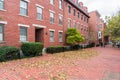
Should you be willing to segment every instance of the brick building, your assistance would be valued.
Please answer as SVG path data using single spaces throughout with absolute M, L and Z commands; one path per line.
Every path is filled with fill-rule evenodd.
M 98 43 L 102 41 L 103 42 L 104 42 L 103 31 L 105 27 L 105 25 L 104 21 L 100 18 L 101 16 L 98 11 L 93 11 L 89 13 L 90 19 L 89 18 L 89 23 L 90 31 L 93 31 L 94 35 L 93 33 L 94 38 L 94 42 L 97 44 L 100 44 Z
M 88 17 L 87 7 L 84 7 L 82 2 L 78 3 L 78 1 L 76 0 L 35 0 L 0 0 L 0 46 L 4 45 L 17 46 L 21 46 L 21 43 L 24 42 L 43 42 L 44 46 L 44 47 L 60 45 L 65 45 L 65 34 L 68 27 L 74 27 L 78 29 L 86 38 L 87 41 L 88 31 L 88 21 L 89 15 Z

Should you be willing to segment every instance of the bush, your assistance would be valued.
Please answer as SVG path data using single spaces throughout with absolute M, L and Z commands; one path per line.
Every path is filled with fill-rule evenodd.
M 47 48 L 46 49 L 47 54 L 48 53 L 53 53 L 51 54 L 55 53 L 67 51 L 69 50 L 69 48 L 65 46 L 52 46 Z
M 16 59 L 20 58 L 20 53 L 18 52 L 20 52 L 18 48 L 10 46 L 3 46 L 1 47 L 0 48 L 0 61 L 3 61 Z
M 77 50 L 81 48 L 81 46 L 79 45 L 74 45 L 70 46 L 70 49 L 73 50 Z
M 43 44 L 42 43 L 38 43 L 37 41 L 37 43 L 31 42 L 26 42 L 28 43 L 23 43 L 21 47 L 22 50 L 24 55 L 27 56 L 33 56 L 42 55 Z

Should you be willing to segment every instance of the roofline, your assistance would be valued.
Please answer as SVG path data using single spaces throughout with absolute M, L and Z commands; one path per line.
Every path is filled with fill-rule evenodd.
M 89 18 L 90 18 L 89 14 L 88 14 L 85 12 L 77 5 L 71 0 L 63 0 L 66 1 L 72 5 L 80 11 Z

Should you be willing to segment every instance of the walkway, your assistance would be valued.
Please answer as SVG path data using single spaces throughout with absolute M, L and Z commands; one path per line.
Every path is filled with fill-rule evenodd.
M 120 80 L 120 50 L 118 49 L 110 48 L 106 48 L 96 47 L 98 48 L 93 48 L 91 49 L 95 50 L 99 52 L 99 55 L 95 57 L 93 57 L 89 59 L 85 59 L 74 61 L 69 59 L 61 62 L 52 57 L 54 55 L 46 55 L 42 57 L 38 57 L 29 59 L 18 60 L 16 61 L 12 61 L 5 63 L 0 63 L 0 80 Z M 48 60 L 55 61 L 57 62 L 53 65 L 50 64 Z M 59 79 L 55 76 L 56 74 L 60 77 Z M 44 64 L 46 64 L 41 66 L 40 64 Z M 64 63 L 67 65 L 62 65 Z M 42 63 L 41 62 L 42 60 Z

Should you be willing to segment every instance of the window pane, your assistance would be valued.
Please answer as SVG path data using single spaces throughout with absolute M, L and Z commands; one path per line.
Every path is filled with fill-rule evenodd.
M 0 0 L 0 9 L 4 9 L 4 0 Z
M 50 12 L 50 23 L 54 23 L 54 13 Z
M 21 0 L 20 3 L 20 7 L 27 9 L 27 2 Z
M 20 14 L 23 15 L 27 15 L 27 5 L 28 3 L 22 0 L 20 2 Z
M 54 0 L 50 0 L 50 4 L 54 5 L 52 4 L 54 4 Z
M 20 41 L 27 41 L 27 28 L 25 28 L 21 27 L 20 30 Z
M 25 15 L 27 15 L 27 10 L 23 8 L 20 8 L 20 14 Z
M 37 19 L 42 20 L 42 8 L 38 7 L 37 8 Z
M 59 42 L 62 42 L 62 32 L 59 32 Z
M 54 40 L 54 31 L 50 31 L 50 41 L 53 42 Z
M 1 25 L 0 25 L 0 41 L 3 41 L 3 31 L 4 33 L 3 28 L 5 26 Z

